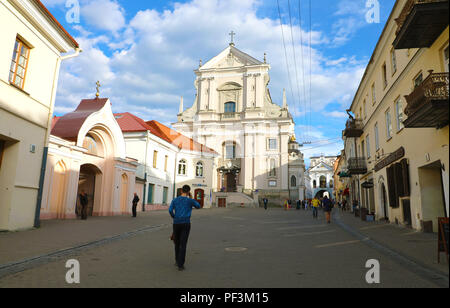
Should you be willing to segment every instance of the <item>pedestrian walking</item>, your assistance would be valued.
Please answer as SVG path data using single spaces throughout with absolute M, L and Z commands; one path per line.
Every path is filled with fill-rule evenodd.
M 263 200 L 264 205 L 264 209 L 267 210 L 268 206 L 268 200 L 269 199 L 265 198 Z
M 175 255 L 176 265 L 180 271 L 184 270 L 185 259 L 186 255 L 187 244 L 191 228 L 191 224 L 190 220 L 193 208 L 200 209 L 201 207 L 199 203 L 195 200 L 191 198 L 190 190 L 191 191 L 190 186 L 186 185 L 182 187 L 182 192 L 181 196 L 173 200 L 169 208 L 169 213 L 173 219 L 173 239 L 175 246 Z
M 327 223 L 330 224 L 331 222 L 331 214 L 333 207 L 333 202 L 327 197 L 329 196 L 325 196 L 323 200 L 323 207 L 325 214 Z
M 137 194 L 138 193 L 134 193 L 134 197 L 132 203 L 132 209 L 133 217 L 136 218 L 137 216 L 137 207 L 138 203 L 140 200 Z
M 298 210 L 302 209 L 301 208 L 302 201 L 298 200 L 297 199 L 296 206 L 297 204 L 296 209 Z
M 287 211 L 289 207 L 289 204 L 288 199 L 285 199 L 284 206 L 284 210 Z
M 81 207 L 81 219 L 83 220 L 87 220 L 87 210 L 88 202 L 89 202 L 87 193 L 84 191 L 82 191 L 82 192 L 79 196 L 80 203 Z
M 313 218 L 318 218 L 318 209 L 320 205 L 320 200 L 315 197 L 312 201 L 311 203 L 313 212 Z

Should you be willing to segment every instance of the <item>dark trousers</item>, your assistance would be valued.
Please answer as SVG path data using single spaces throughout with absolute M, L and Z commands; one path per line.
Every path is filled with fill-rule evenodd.
M 178 267 L 183 267 L 185 263 L 186 249 L 191 227 L 191 224 L 174 224 L 173 226 L 173 230 L 175 249 L 175 257 Z
M 264 209 L 267 210 L 267 203 L 264 203 Z
M 81 214 L 81 219 L 83 220 L 87 220 L 87 205 L 82 205 Z
M 137 204 L 133 204 L 132 209 L 133 217 L 137 217 Z
M 318 208 L 317 207 L 313 207 L 313 218 L 317 218 L 318 216 Z

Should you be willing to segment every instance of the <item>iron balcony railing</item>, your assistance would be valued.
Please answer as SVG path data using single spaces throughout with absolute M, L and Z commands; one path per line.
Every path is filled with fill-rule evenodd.
M 349 158 L 347 162 L 347 167 L 348 173 L 352 175 L 359 174 L 363 174 L 367 173 L 367 162 L 365 158 L 360 158 L 354 157 L 356 158 Z
M 360 137 L 363 133 L 363 127 L 364 129 L 363 120 L 359 119 L 350 118 L 346 123 L 346 127 L 344 131 L 343 132 L 343 137 Z
M 449 99 L 449 73 L 433 73 L 430 70 L 430 75 L 418 86 L 414 90 L 413 92 L 405 97 L 407 102 L 407 106 L 405 109 L 405 114 L 409 116 L 413 114 L 422 107 L 426 104 L 433 100 L 445 101 Z
M 411 12 L 415 5 L 419 5 L 424 4 L 431 3 L 448 2 L 448 0 L 408 0 L 399 16 L 396 20 L 398 28 L 397 27 L 396 35 L 398 35 L 402 28 L 407 18 Z

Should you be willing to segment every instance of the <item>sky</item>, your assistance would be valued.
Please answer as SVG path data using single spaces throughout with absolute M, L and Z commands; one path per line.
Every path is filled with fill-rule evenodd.
M 341 136 L 347 117 L 345 111 L 351 104 L 365 69 L 396 0 L 186 0 L 178 1 L 144 0 L 42 0 L 48 9 L 78 42 L 83 51 L 80 56 L 63 62 L 61 69 L 54 114 L 59 116 L 74 110 L 82 99 L 95 97 L 97 79 L 102 84 L 100 96 L 110 98 L 114 112 L 130 112 L 146 120 L 157 120 L 169 126 L 176 121 L 181 95 L 186 109 L 192 105 L 195 99 L 194 72 L 201 60 L 205 63 L 225 49 L 230 41 L 230 30 L 236 33 L 234 40 L 237 48 L 262 61 L 265 53 L 271 68 L 269 89 L 274 102 L 281 105 L 283 89 L 286 89 L 288 104 L 296 124 L 295 130 L 298 142 L 312 142 L 301 148 L 308 165 L 310 157 L 320 155 L 338 155 L 343 147 Z M 379 22 L 369 23 L 365 16 L 373 6 L 366 7 L 367 2 L 379 3 Z M 80 14 L 75 14 L 78 6 Z

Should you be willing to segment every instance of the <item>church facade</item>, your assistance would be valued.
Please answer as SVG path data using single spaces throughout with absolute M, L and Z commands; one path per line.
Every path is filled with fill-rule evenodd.
M 300 191 L 304 191 L 303 175 L 304 169 L 303 157 L 295 140 L 295 124 L 288 108 L 285 94 L 282 107 L 272 101 L 268 86 L 270 79 L 269 73 L 270 67 L 266 60 L 262 62 L 237 49 L 231 42 L 228 47 L 215 57 L 195 70 L 196 77 L 195 84 L 197 94 L 193 106 L 184 111 L 182 100 L 177 123 L 172 124 L 176 130 L 215 150 L 220 155 L 215 161 L 213 179 L 214 200 L 216 207 L 228 206 L 232 204 L 256 206 L 263 196 L 278 203 L 284 198 L 300 198 Z M 288 151 L 292 140 L 291 146 L 295 151 Z
M 335 185 L 334 180 L 334 165 L 338 157 L 336 156 L 323 156 L 318 157 L 311 157 L 310 168 L 306 172 L 309 183 L 307 186 L 309 191 L 308 190 L 307 194 L 311 199 L 315 197 L 320 198 L 326 195 L 330 198 L 333 198 L 334 194 L 334 189 Z

